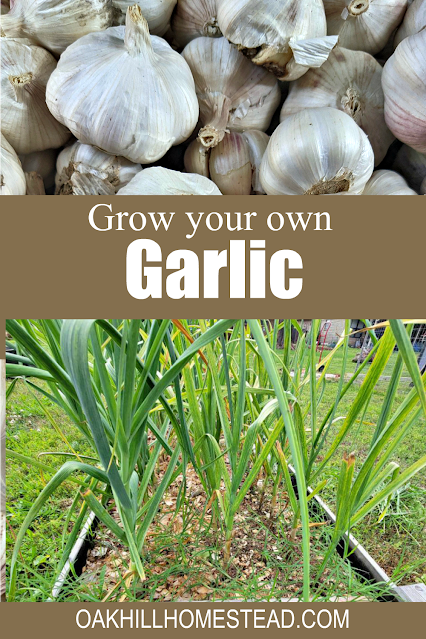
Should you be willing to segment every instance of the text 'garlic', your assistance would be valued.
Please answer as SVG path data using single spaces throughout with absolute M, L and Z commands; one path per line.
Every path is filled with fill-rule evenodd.
M 207 178 L 196 174 L 183 173 L 160 167 L 151 167 L 141 171 L 124 187 L 118 191 L 117 195 L 221 195 L 221 193 L 215 184 Z
M 26 179 L 19 159 L 16 153 L 2 133 L 1 138 L 0 187 L 0 195 L 25 195 L 26 191 Z
M 394 171 L 386 170 L 375 171 L 367 183 L 362 195 L 418 195 L 415 191 L 411 189 L 403 177 Z
M 296 114 L 288 116 L 277 128 L 272 135 L 262 161 L 260 172 L 260 181 L 266 193 L 270 195 L 286 194 L 291 195 L 361 194 L 374 169 L 374 153 L 366 135 L 356 124 L 350 116 L 336 109 L 325 107 L 303 110 Z

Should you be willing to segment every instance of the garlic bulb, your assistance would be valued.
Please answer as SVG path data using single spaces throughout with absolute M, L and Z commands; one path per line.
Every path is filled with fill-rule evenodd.
M 44 150 L 48 148 L 56 148 L 64 144 L 71 134 L 50 114 L 45 102 L 45 95 L 46 85 L 50 75 L 56 66 L 56 61 L 50 53 L 26 39 L 2 38 L 1 43 L 2 54 L 1 75 L 2 108 L 1 119 L 1 130 L 16 151 L 23 154 Z
M 387 127 L 384 117 L 384 97 L 381 85 L 382 68 L 378 62 L 369 54 L 359 51 L 352 51 L 344 48 L 336 47 L 331 53 L 328 59 L 321 68 L 309 70 L 304 76 L 295 82 L 290 84 L 290 92 L 281 111 L 281 121 L 288 115 L 299 112 L 302 108 L 323 107 L 333 107 L 348 113 L 368 136 L 374 151 L 376 166 L 383 160 L 394 137 Z
M 25 172 L 26 184 L 26 195 L 45 195 L 45 190 L 44 183 L 42 177 L 38 173 L 34 172 Z
M 398 139 L 422 153 L 426 153 L 426 29 L 416 34 L 404 39 L 387 62 L 384 68 L 382 78 L 382 84 L 385 97 L 385 117 L 388 127 Z
M 361 50 L 374 55 L 383 49 L 394 31 L 402 21 L 407 5 L 407 0 L 324 0 L 329 35 L 339 35 L 339 46 L 354 50 Z
M 90 34 L 71 45 L 63 54 L 47 85 L 46 98 L 47 104 L 55 118 L 67 126 L 81 142 L 93 145 L 113 155 L 123 156 L 135 163 L 149 164 L 161 158 L 172 145 L 178 144 L 188 138 L 196 126 L 198 115 L 198 104 L 192 75 L 186 61 L 161 38 L 149 35 L 148 26 L 138 6 L 134 5 L 127 10 L 126 26 L 113 27 L 103 32 Z
M 415 191 L 410 188 L 404 178 L 396 172 L 388 170 L 375 171 L 367 183 L 362 195 L 418 195 Z
M 103 30 L 112 25 L 113 11 L 111 0 L 14 0 L 10 12 L 1 18 L 1 25 L 2 35 L 19 38 L 26 37 L 57 55 L 61 54 L 69 45 L 88 33 Z
M 213 180 L 223 195 L 239 195 L 264 194 L 259 178 L 260 164 L 264 153 L 268 145 L 269 137 L 265 132 L 253 130 L 240 133 L 227 133 L 224 138 L 217 146 L 212 149 L 205 148 L 198 140 L 194 140 L 189 146 L 185 154 L 185 169 L 189 172 L 197 173 Z
M 420 192 L 421 185 L 424 179 L 426 179 L 426 154 L 419 153 L 419 152 L 406 145 L 403 145 L 397 154 L 392 168 L 404 176 L 411 188 L 418 192 Z
M 89 184 L 89 189 L 93 190 L 94 180 L 83 180 L 78 176 L 95 176 L 100 181 L 108 184 L 112 189 L 112 195 L 128 183 L 143 167 L 139 164 L 135 164 L 123 157 L 109 155 L 94 147 L 77 141 L 72 145 L 64 149 L 59 155 L 57 159 L 56 189 L 55 194 L 64 195 L 81 194 L 85 184 Z M 97 188 L 99 190 L 99 184 L 96 180 Z
M 21 162 L 23 170 L 27 173 L 34 172 L 38 173 L 42 177 L 44 184 L 46 190 L 51 188 L 55 184 L 56 164 L 57 150 L 53 149 L 49 149 L 44 151 L 31 153 L 26 155 L 20 155 L 19 158 Z
M 423 30 L 426 26 L 426 4 L 425 0 L 415 0 L 408 8 L 403 21 L 395 36 L 394 44 L 395 48 L 402 40 Z
M 161 167 L 151 167 L 141 171 L 124 187 L 119 190 L 117 195 L 221 195 L 220 191 L 212 181 L 200 175 L 182 173 Z
M 222 34 L 218 25 L 217 18 L 217 0 L 178 0 L 176 10 L 173 17 L 172 24 L 172 28 L 173 34 L 178 45 L 183 47 L 192 40 L 198 37 L 220 37 Z
M 218 0 L 218 24 L 224 36 L 241 50 L 256 64 L 263 66 L 282 80 L 294 80 L 300 77 L 311 67 L 319 67 L 327 58 L 330 51 L 337 43 L 337 37 L 328 37 L 324 8 L 322 0 Z
M 26 191 L 26 182 L 24 173 L 18 157 L 16 153 L 2 133 L 1 135 L 1 153 L 0 172 L 0 191 L 1 195 L 25 195 Z
M 150 33 L 154 35 L 163 36 L 167 31 L 170 25 L 170 19 L 177 0 L 138 0 L 138 4 L 144 17 L 148 22 Z M 125 24 L 125 18 L 127 10 L 130 6 L 134 4 L 134 0 L 112 0 L 112 4 L 116 10 L 114 25 L 118 25 Z
M 325 107 L 323 108 L 305 109 L 284 119 L 272 135 L 261 164 L 260 181 L 266 193 L 272 195 L 286 194 L 291 195 L 350 194 L 361 194 L 374 169 L 374 154 L 367 137 L 350 116 L 336 109 Z
M 280 91 L 276 79 L 264 70 L 253 65 L 224 38 L 209 38 L 203 37 L 190 41 L 181 54 L 188 63 L 193 75 L 200 108 L 200 120 L 203 127 L 198 134 L 203 146 L 212 147 L 219 143 L 228 131 L 243 131 L 249 129 L 266 130 L 280 101 Z

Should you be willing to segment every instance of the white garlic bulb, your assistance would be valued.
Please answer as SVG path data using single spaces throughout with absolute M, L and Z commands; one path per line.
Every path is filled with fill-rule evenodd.
M 281 111 L 281 121 L 288 115 L 299 112 L 303 108 L 321 107 L 326 106 L 339 109 L 350 115 L 367 135 L 375 153 L 375 165 L 380 164 L 394 139 L 385 122 L 384 115 L 384 97 L 381 84 L 382 68 L 378 62 L 368 53 L 336 47 L 331 53 L 328 59 L 321 68 L 309 70 L 304 76 L 295 82 L 290 84 L 290 91 Z
M 1 41 L 2 58 L 1 65 L 1 89 L 2 99 L 1 130 L 18 154 L 24 154 L 62 146 L 71 134 L 50 114 L 45 102 L 45 92 L 47 82 L 56 65 L 56 60 L 48 51 L 26 39 L 10 38 L 3 37 Z
M 56 164 L 57 150 L 53 149 L 47 149 L 47 150 L 19 156 L 24 172 L 28 173 L 32 172 L 36 172 L 42 177 L 44 184 L 46 190 L 51 188 L 55 184 Z
M 148 22 L 150 33 L 154 35 L 163 36 L 167 31 L 170 25 L 170 19 L 177 0 L 138 0 L 138 4 L 144 17 Z M 125 18 L 128 7 L 134 4 L 134 0 L 112 0 L 112 4 L 116 10 L 114 25 L 120 25 L 125 23 Z
M 16 153 L 2 133 L 1 136 L 1 142 L 0 183 L 0 195 L 25 195 L 26 191 L 26 182 L 24 173 L 18 157 Z
M 111 0 L 14 0 L 10 12 L 1 18 L 1 30 L 3 35 L 20 38 L 26 37 L 57 55 L 61 54 L 69 45 L 88 33 L 103 30 L 112 25 L 114 13 Z
M 280 195 L 361 194 L 374 169 L 374 153 L 366 135 L 356 124 L 350 116 L 336 109 L 325 107 L 302 110 L 296 114 L 288 116 L 277 128 L 272 135 L 261 164 L 260 175 L 261 184 L 268 195 Z
M 193 75 L 200 108 L 200 121 L 203 126 L 199 133 L 200 141 L 207 147 L 212 147 L 219 143 L 228 131 L 243 131 L 249 129 L 266 130 L 280 101 L 280 91 L 276 79 L 264 70 L 253 65 L 234 47 L 224 38 L 210 38 L 203 37 L 190 41 L 181 54 L 188 63 Z
M 185 169 L 189 172 L 197 173 L 213 180 L 223 195 L 239 195 L 264 194 L 259 178 L 259 174 L 261 161 L 268 144 L 269 136 L 264 132 L 252 130 L 241 133 L 232 133 L 226 134 L 223 140 L 218 145 L 211 149 L 204 147 L 197 138 L 189 146 L 186 151 L 184 160 L 185 164 Z
M 43 180 L 41 176 L 36 172 L 25 172 L 26 186 L 26 195 L 45 195 L 45 189 Z
M 418 195 L 415 191 L 411 189 L 403 177 L 394 171 L 386 170 L 375 171 L 367 183 L 362 195 Z
M 415 0 L 408 8 L 403 21 L 395 36 L 394 45 L 395 47 L 405 38 L 415 34 L 426 28 L 426 4 L 425 0 Z
M 112 187 L 112 193 L 115 193 L 129 182 L 143 167 L 139 164 L 133 163 L 125 158 L 107 154 L 93 146 L 76 142 L 72 145 L 67 147 L 58 155 L 56 166 L 57 170 L 56 179 L 56 194 L 63 195 L 77 194 L 75 190 L 81 191 L 84 187 L 84 181 L 75 175 L 91 175 L 108 184 Z M 93 185 L 94 181 L 88 183 Z
M 337 43 L 337 36 L 327 37 L 326 19 L 322 0 L 218 0 L 218 24 L 224 36 L 241 50 L 256 64 L 263 66 L 282 80 L 294 80 L 300 77 L 311 67 L 319 67 L 327 58 L 331 50 Z
M 199 110 L 193 79 L 186 61 L 161 38 L 149 35 L 148 26 L 138 6 L 134 5 L 127 10 L 126 26 L 113 27 L 105 31 L 85 36 L 69 47 L 63 54 L 47 85 L 46 98 L 47 104 L 53 115 L 70 129 L 81 142 L 93 145 L 112 155 L 122 156 L 136 163 L 149 164 L 161 158 L 171 146 L 178 144 L 188 138 L 197 124 Z
M 384 67 L 382 78 L 382 84 L 385 97 L 385 117 L 388 127 L 398 139 L 422 153 L 426 153 L 426 29 L 416 34 L 406 38 L 402 41 Z
M 161 167 L 151 167 L 141 171 L 124 187 L 118 191 L 117 195 L 221 195 L 220 191 L 214 183 L 206 177 L 196 174 L 183 173 Z
M 218 25 L 217 18 L 217 0 L 178 0 L 176 10 L 173 16 L 172 25 L 173 34 L 178 45 L 183 47 L 192 40 L 198 37 L 220 37 L 222 34 Z
M 339 46 L 355 50 L 361 50 L 374 55 L 383 49 L 394 31 L 402 21 L 407 5 L 407 0 L 324 0 L 329 35 L 339 35 Z
M 423 181 L 426 177 L 426 153 L 421 153 L 404 144 L 400 149 L 397 154 L 392 168 L 396 171 L 404 176 L 411 188 L 417 192 L 421 192 L 420 188 Z

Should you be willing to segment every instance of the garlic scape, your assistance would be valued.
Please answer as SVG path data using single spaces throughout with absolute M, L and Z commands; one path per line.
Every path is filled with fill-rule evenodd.
M 52 116 L 46 105 L 45 98 L 46 84 L 57 63 L 55 59 L 48 51 L 26 39 L 11 38 L 3 37 L 1 41 L 1 95 L 2 99 L 1 130 L 17 153 L 24 154 L 59 147 L 65 143 L 70 136 L 70 132 Z
M 102 151 L 92 146 L 78 142 L 65 148 L 59 155 L 57 159 L 56 189 L 55 194 L 60 195 L 93 194 L 93 188 L 97 191 L 101 188 L 113 195 L 131 180 L 143 167 L 139 164 L 134 164 L 125 158 L 106 154 Z M 84 193 L 85 185 L 88 189 L 88 193 Z
M 367 183 L 362 195 L 418 195 L 415 191 L 411 189 L 403 177 L 394 171 L 386 170 L 375 171 Z
M 382 83 L 385 99 L 385 117 L 388 127 L 397 138 L 421 153 L 426 153 L 426 28 L 415 35 L 406 38 L 400 43 L 395 52 L 387 62 L 383 70 Z
M 141 171 L 124 187 L 119 190 L 117 195 L 221 195 L 221 193 L 215 184 L 210 180 L 200 175 L 195 174 L 183 173 L 161 167 L 151 167 Z
M 426 4 L 425 0 L 414 0 L 407 10 L 402 23 L 395 35 L 394 46 L 396 47 L 405 38 L 415 34 L 426 28 Z
M 268 195 L 281 195 L 361 194 L 374 169 L 374 154 L 367 137 L 350 116 L 336 109 L 325 107 L 303 110 L 284 119 L 272 135 L 261 164 L 260 175 L 261 184 Z
M 218 24 L 224 36 L 256 64 L 264 67 L 282 80 L 294 80 L 300 77 L 311 67 L 318 67 L 324 63 L 333 47 L 337 44 L 337 36 L 327 37 L 326 19 L 322 0 L 218 0 Z
M 407 5 L 407 0 L 324 0 L 329 35 L 339 35 L 339 45 L 348 49 L 365 51 L 373 55 L 381 51 L 385 46 L 394 31 L 402 21 Z
M 336 108 L 348 114 L 361 128 L 368 136 L 374 151 L 376 166 L 382 161 L 394 139 L 385 122 L 384 115 L 384 97 L 381 84 L 382 68 L 378 62 L 369 54 L 359 51 L 352 51 L 344 48 L 336 47 L 331 53 L 328 59 L 321 68 L 309 70 L 304 76 L 290 85 L 290 91 L 281 111 L 281 122 L 286 116 L 299 112 L 302 108 L 323 107 L 331 107 Z
M 25 172 L 26 186 L 26 195 L 45 195 L 45 189 L 43 179 L 37 172 Z
M 204 147 L 199 140 L 194 140 L 186 150 L 184 161 L 186 171 L 196 173 L 209 177 L 217 186 L 223 195 L 238 195 L 265 194 L 259 179 L 260 164 L 270 137 L 264 132 L 252 130 L 241 133 L 232 133 L 226 134 L 222 141 L 212 149 Z
M 102 32 L 90 34 L 71 45 L 63 54 L 48 83 L 46 95 L 47 104 L 54 117 L 70 129 L 74 136 L 84 143 L 93 145 L 112 155 L 122 156 L 135 163 L 149 164 L 161 158 L 171 146 L 181 143 L 190 136 L 197 123 L 199 110 L 193 79 L 186 61 L 162 39 L 156 36 L 150 36 L 147 23 L 137 4 L 127 9 L 126 26 L 113 27 Z
M 1 134 L 0 179 L 0 195 L 25 195 L 26 191 L 26 182 L 24 173 L 18 157 L 16 153 L 3 134 Z
M 198 37 L 220 37 L 222 34 L 218 25 L 217 18 L 217 0 L 178 0 L 177 5 L 172 21 L 172 29 L 175 40 L 179 46 L 183 47 L 192 40 Z
M 89 33 L 106 29 L 113 24 L 113 9 L 111 0 L 14 0 L 10 12 L 1 18 L 1 27 L 2 35 L 19 38 L 25 37 L 42 46 L 56 55 L 60 55 L 67 47 L 81 37 Z
M 148 22 L 150 33 L 154 35 L 163 36 L 169 28 L 171 15 L 176 4 L 176 0 L 139 0 L 137 3 L 141 10 L 144 17 Z M 114 16 L 114 26 L 125 24 L 126 13 L 128 8 L 134 4 L 134 0 L 111 0 L 115 11 Z
M 31 153 L 19 156 L 24 172 L 27 173 L 35 172 L 40 175 L 44 183 L 45 189 L 50 189 L 55 184 L 56 164 L 57 150 L 53 149 L 48 149 L 44 151 Z
M 404 144 L 397 154 L 392 168 L 399 173 L 402 174 L 407 181 L 410 187 L 416 191 L 421 193 L 421 184 L 426 178 L 426 153 L 421 153 Z
M 224 137 L 226 132 L 233 131 L 240 132 L 249 129 L 266 130 L 280 101 L 280 91 L 276 79 L 261 68 L 255 66 L 224 38 L 210 38 L 202 37 L 191 41 L 183 50 L 182 55 L 189 65 L 195 81 L 195 86 L 200 108 L 200 119 L 202 126 L 198 136 L 205 147 L 215 147 Z

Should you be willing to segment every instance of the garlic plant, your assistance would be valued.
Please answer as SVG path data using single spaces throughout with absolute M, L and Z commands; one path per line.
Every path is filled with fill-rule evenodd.
M 47 150 L 19 156 L 24 172 L 36 172 L 42 177 L 44 184 L 46 190 L 51 188 L 55 184 L 56 164 L 57 150 L 53 149 L 47 149 Z
M 192 142 L 187 149 L 184 160 L 186 171 L 196 173 L 208 177 L 216 184 L 223 195 L 238 195 L 265 194 L 259 179 L 260 164 L 270 138 L 264 131 L 250 130 L 242 133 L 232 133 L 226 134 L 222 141 L 212 149 L 204 147 L 198 139 Z
M 328 59 L 320 69 L 312 69 L 300 79 L 290 85 L 290 91 L 281 111 L 281 122 L 286 116 L 299 112 L 302 108 L 323 107 L 331 107 L 336 108 L 348 114 L 361 128 L 368 136 L 374 151 L 376 166 L 383 160 L 394 137 L 387 127 L 384 117 L 384 97 L 381 85 L 382 68 L 378 62 L 369 54 L 359 51 L 352 51 L 344 48 L 336 47 L 331 53 Z
M 223 35 L 256 64 L 264 67 L 273 73 L 281 80 L 294 80 L 300 77 L 311 67 L 319 67 L 327 58 L 331 49 L 337 44 L 337 38 L 327 36 L 326 19 L 322 0 L 218 0 L 218 23 Z
M 415 0 L 408 8 L 401 25 L 396 33 L 394 43 L 395 48 L 405 38 L 415 34 L 426 28 L 426 0 Z
M 26 191 L 26 182 L 24 173 L 18 157 L 16 153 L 2 133 L 1 136 L 0 189 L 0 195 L 25 195 Z
M 358 194 L 362 192 L 373 171 L 374 165 L 374 154 L 367 137 L 350 116 L 336 109 L 324 107 L 303 110 L 285 118 L 272 135 L 261 164 L 260 180 L 266 194 L 277 195 L 283 194 L 292 195 Z
M 367 183 L 363 192 L 363 195 L 418 195 L 415 191 L 411 189 L 403 177 L 394 171 L 388 170 L 379 170 L 374 172 L 371 178 Z
M 195 86 L 200 108 L 200 119 L 202 126 L 198 137 L 205 147 L 215 147 L 224 137 L 226 132 L 235 131 L 239 132 L 249 129 L 266 130 L 280 101 L 280 91 L 276 79 L 261 68 L 255 66 L 224 38 L 212 38 L 202 37 L 191 41 L 183 50 L 182 55 L 189 65 L 195 81 Z
M 364 51 L 374 55 L 383 49 L 394 31 L 402 21 L 407 5 L 407 0 L 324 0 L 329 35 L 338 35 L 340 46 L 350 49 Z
M 149 164 L 161 158 L 172 145 L 178 144 L 188 138 L 196 126 L 198 115 L 198 104 L 192 75 L 186 61 L 162 39 L 156 36 L 150 36 L 147 23 L 137 4 L 127 9 L 126 26 L 113 27 L 103 32 L 90 34 L 71 45 L 62 56 L 48 83 L 46 95 L 47 104 L 55 118 L 67 126 L 81 142 L 94 145 L 108 153 L 124 157 L 136 163 Z
M 172 24 L 172 29 L 175 40 L 179 46 L 183 47 L 192 40 L 198 37 L 220 37 L 222 34 L 218 25 L 217 18 L 217 0 L 178 0 L 176 10 L 173 17 Z
M 25 37 L 44 47 L 56 55 L 60 55 L 68 46 L 79 38 L 89 33 L 103 30 L 112 25 L 114 12 L 111 0 L 14 0 L 10 12 L 1 18 L 1 30 L 3 35 L 20 38 Z
M 407 181 L 410 187 L 416 191 L 421 193 L 421 184 L 426 178 L 426 155 L 419 152 L 404 144 L 398 152 L 393 165 L 393 169 L 399 172 Z
M 45 189 L 43 180 L 41 176 L 36 172 L 25 172 L 26 186 L 26 195 L 45 195 Z
M 66 147 L 58 156 L 56 165 L 57 171 L 55 182 L 56 186 L 55 194 L 61 195 L 94 194 L 101 188 L 107 189 L 111 194 L 115 194 L 118 190 L 127 184 L 143 167 L 139 164 L 135 164 L 123 157 L 109 155 L 92 146 L 76 141 L 73 145 Z
M 176 0 L 138 0 L 138 4 L 144 17 L 148 22 L 150 33 L 154 35 L 163 36 L 169 28 L 171 15 L 176 4 Z M 125 20 L 127 9 L 134 4 L 134 0 L 112 0 L 112 4 L 115 10 L 114 25 L 118 25 L 125 24 Z
M 426 153 L 426 28 L 424 30 L 412 36 L 405 38 L 399 45 L 384 67 L 382 79 L 382 84 L 385 97 L 385 117 L 388 127 L 397 138 L 421 153 Z
M 45 92 L 47 82 L 56 65 L 56 60 L 49 52 L 26 39 L 8 38 L 4 36 L 1 40 L 1 90 L 2 98 L 1 121 L 1 130 L 18 154 L 24 154 L 51 148 L 56 148 L 64 144 L 70 136 L 69 131 L 60 124 L 50 113 L 45 102 Z
M 125 186 L 118 191 L 117 195 L 222 195 L 217 187 L 212 181 L 205 177 L 197 174 L 183 173 L 161 167 L 151 167 L 141 171 Z

